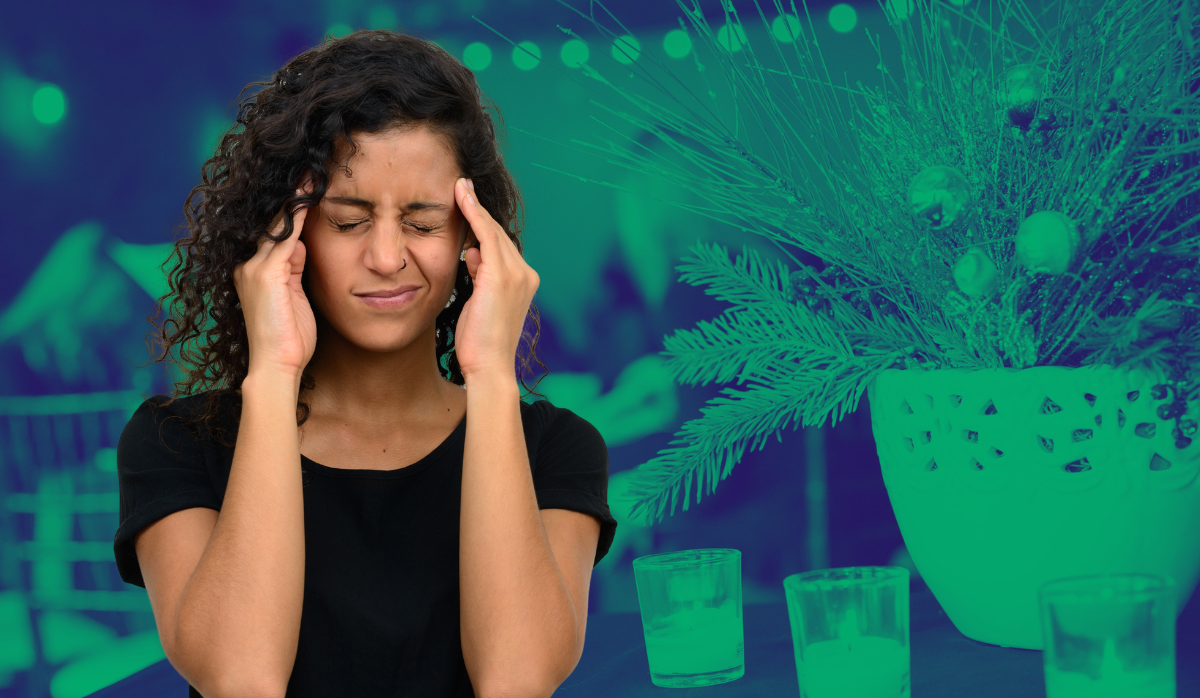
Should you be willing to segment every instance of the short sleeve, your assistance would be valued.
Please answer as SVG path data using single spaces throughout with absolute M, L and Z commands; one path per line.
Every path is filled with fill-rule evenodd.
M 134 545 L 134 538 L 138 531 L 167 515 L 187 508 L 204 507 L 219 510 L 221 502 L 216 493 L 206 467 L 205 451 L 196 431 L 162 403 L 168 399 L 163 396 L 155 396 L 143 402 L 127 423 L 118 442 L 117 465 L 119 488 L 119 526 L 114 538 L 115 559 L 121 578 L 129 584 L 145 587 Z
M 590 514 L 599 520 L 601 527 L 594 565 L 603 558 L 611 546 L 617 525 L 607 503 L 608 477 L 608 450 L 601 434 L 592 424 L 568 409 L 554 406 L 546 400 L 532 403 L 540 412 L 544 421 L 533 468 L 533 478 L 539 509 L 559 508 Z

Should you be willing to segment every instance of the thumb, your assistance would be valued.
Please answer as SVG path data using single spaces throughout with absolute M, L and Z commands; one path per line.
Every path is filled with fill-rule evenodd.
M 289 265 L 289 280 L 298 285 L 304 270 L 306 258 L 306 247 L 304 243 L 297 239 L 291 255 L 288 261 Z
M 465 261 L 467 265 L 468 271 L 472 278 L 475 277 L 482 260 L 481 257 L 481 252 L 476 248 L 471 247 L 466 250 Z
M 455 340 L 456 342 L 461 329 L 464 325 L 469 312 L 470 300 L 468 300 L 461 309 L 454 328 L 455 334 Z

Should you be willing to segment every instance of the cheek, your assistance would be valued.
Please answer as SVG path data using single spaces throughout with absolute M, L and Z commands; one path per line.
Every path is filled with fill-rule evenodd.
M 348 289 L 352 279 L 350 272 L 353 260 L 346 257 L 349 250 L 339 249 L 340 246 L 318 236 L 306 240 L 306 257 L 304 267 L 304 276 L 306 283 L 306 291 L 312 295 L 311 300 L 323 306 L 326 299 L 332 296 L 344 295 Z

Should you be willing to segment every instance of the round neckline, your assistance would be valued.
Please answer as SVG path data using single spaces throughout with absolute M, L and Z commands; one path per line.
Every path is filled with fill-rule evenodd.
M 314 473 L 332 477 L 356 479 L 393 479 L 406 477 L 416 472 L 423 470 L 440 458 L 443 453 L 459 440 L 459 436 L 465 434 L 466 414 L 462 418 L 451 434 L 430 452 L 414 463 L 403 467 L 387 470 L 337 468 L 321 464 L 301 454 L 301 461 Z

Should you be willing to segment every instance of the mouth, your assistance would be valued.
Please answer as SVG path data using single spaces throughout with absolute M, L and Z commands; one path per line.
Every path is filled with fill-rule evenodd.
M 354 294 L 367 305 L 374 308 L 386 309 L 403 307 L 409 303 L 419 290 L 417 286 L 408 285 L 393 289 L 374 292 L 366 294 Z
M 416 290 L 420 286 L 410 284 L 397 287 L 392 289 L 388 289 L 361 294 L 354 294 L 362 297 L 393 297 L 401 295 L 406 292 Z

